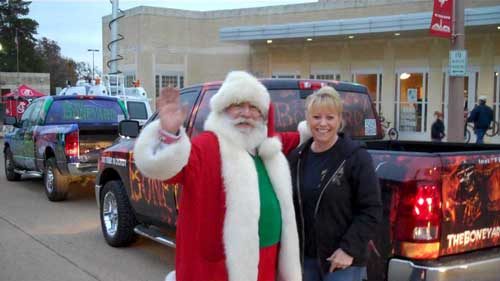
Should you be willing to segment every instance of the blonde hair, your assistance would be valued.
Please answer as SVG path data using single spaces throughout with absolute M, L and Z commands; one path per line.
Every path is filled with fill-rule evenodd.
M 306 112 L 310 111 L 312 107 L 322 107 L 333 108 L 338 114 L 342 114 L 343 108 L 343 103 L 339 93 L 333 88 L 329 86 L 323 86 L 323 87 L 306 98 L 305 102 L 305 106 Z

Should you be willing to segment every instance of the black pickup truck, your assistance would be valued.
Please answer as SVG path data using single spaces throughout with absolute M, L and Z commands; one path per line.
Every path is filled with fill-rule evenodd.
M 381 127 L 365 87 L 359 84 L 328 81 L 283 79 L 269 79 L 261 81 L 269 90 L 275 109 L 275 122 L 277 131 L 295 131 L 298 122 L 304 119 L 304 98 L 326 83 L 339 91 L 344 101 L 344 132 L 354 138 L 364 140 L 371 155 L 379 178 L 384 205 L 383 223 L 375 230 L 378 234 L 377 239 L 370 243 L 371 252 L 368 267 L 368 280 L 499 280 L 500 272 L 500 145 L 486 145 L 400 141 L 382 141 Z M 148 237 L 166 245 L 175 246 L 175 240 L 172 234 L 175 228 L 182 186 L 172 181 L 159 181 L 144 177 L 135 166 L 133 152 L 134 138 L 138 133 L 138 125 L 132 121 L 123 121 L 120 126 L 123 137 L 114 145 L 104 150 L 101 154 L 95 192 L 100 211 L 102 230 L 106 241 L 113 246 L 125 246 L 133 242 L 136 234 Z M 221 86 L 220 81 L 186 88 L 181 91 L 181 102 L 190 104 L 189 113 L 184 125 L 191 138 L 201 132 L 209 110 L 209 100 Z
M 24 113 L 19 121 L 12 117 L 6 117 L 5 124 L 14 126 L 13 130 L 5 135 L 4 142 L 5 173 L 8 181 L 18 181 L 25 174 L 44 176 L 45 191 L 49 200 L 58 201 L 66 199 L 71 185 L 88 183 L 89 186 L 94 183 L 99 152 L 112 144 L 118 136 L 118 127 L 119 121 L 126 119 L 127 112 L 122 102 L 115 97 L 89 96 L 48 96 L 34 100 Z

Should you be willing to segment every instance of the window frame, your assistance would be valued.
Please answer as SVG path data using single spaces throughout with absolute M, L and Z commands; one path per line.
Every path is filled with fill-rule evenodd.
M 372 100 L 373 104 L 374 103 L 377 114 L 381 115 L 382 109 L 383 96 L 382 93 L 382 82 L 383 74 L 381 69 L 361 69 L 359 70 L 354 70 L 352 73 L 352 77 L 351 81 L 357 83 L 358 83 L 356 79 L 357 75 L 376 75 L 376 83 L 377 83 L 376 87 L 375 100 Z M 384 117 L 388 117 L 386 116 L 384 115 Z
M 394 101 L 395 109 L 395 127 L 399 131 L 399 135 L 404 138 L 405 137 L 411 138 L 416 137 L 427 136 L 428 130 L 427 121 L 429 116 L 428 112 L 429 104 L 429 81 L 430 73 L 429 69 L 425 67 L 419 68 L 403 68 L 397 69 L 395 73 L 396 85 L 396 89 L 395 93 L 396 97 Z M 422 111 L 420 119 L 420 131 L 410 131 L 402 130 L 401 117 L 401 82 L 400 75 L 405 72 L 412 74 L 422 74 L 422 85 L 424 101 L 417 102 L 417 108 L 420 103 Z M 418 123 L 415 124 L 418 126 Z
M 341 81 L 341 74 L 339 70 L 335 69 L 331 69 L 331 70 L 312 70 L 309 76 L 310 79 L 327 80 L 332 80 Z M 333 79 L 326 79 L 323 77 L 319 77 L 322 76 L 328 76 L 326 75 L 331 75 Z
M 280 79 L 299 79 L 301 78 L 300 71 L 296 70 L 297 71 L 273 71 L 271 77 L 271 78 Z
M 184 87 L 185 76 L 184 72 L 180 71 L 162 71 L 155 73 L 155 97 L 159 97 L 160 92 L 163 87 L 167 86 L 167 83 L 163 81 L 164 77 L 176 77 L 176 81 L 174 87 L 178 87 L 179 89 L 183 89 Z

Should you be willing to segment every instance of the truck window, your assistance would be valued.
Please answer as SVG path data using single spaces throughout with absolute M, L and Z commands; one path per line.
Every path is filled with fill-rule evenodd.
M 22 115 L 20 121 L 21 124 L 24 129 L 30 125 L 29 119 L 36 106 L 37 105 L 30 104 L 32 105 L 29 105 Z
M 43 102 L 40 100 L 36 101 L 35 101 L 30 105 L 35 108 L 34 109 L 29 119 L 30 126 L 31 125 L 37 125 L 39 124 L 40 116 L 40 112 L 42 109 Z
M 125 118 L 125 115 L 117 101 L 96 99 L 74 99 L 69 100 L 55 100 L 49 108 L 46 118 L 46 124 L 53 124 L 76 123 L 86 122 L 91 123 L 117 123 Z
M 376 136 L 376 122 L 369 95 L 362 93 L 339 92 L 344 102 L 343 119 L 343 132 L 353 137 L 361 137 Z M 287 89 L 274 89 L 269 91 L 274 105 L 275 117 L 275 128 L 277 132 L 297 131 L 297 125 L 300 121 L 305 120 L 305 112 L 304 101 L 307 96 L 314 92 L 311 90 Z M 192 134 L 194 136 L 202 132 L 204 123 L 210 111 L 209 105 L 209 101 L 218 89 L 209 89 L 204 96 L 197 113 Z
M 127 108 L 130 120 L 131 119 L 146 119 L 148 118 L 146 105 L 142 102 L 131 101 L 127 101 Z
M 187 111 L 188 113 L 192 112 L 194 105 L 196 102 L 199 95 L 200 90 L 201 89 L 197 88 L 193 90 L 189 90 L 180 94 L 180 101 L 181 105 L 187 105 Z M 184 127 L 188 129 L 189 116 L 190 118 L 189 114 L 188 114 L 184 123 Z

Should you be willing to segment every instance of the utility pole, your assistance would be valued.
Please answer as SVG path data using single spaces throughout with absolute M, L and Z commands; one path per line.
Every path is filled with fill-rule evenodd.
M 15 35 L 16 53 L 16 61 L 17 67 L 16 65 L 17 75 L 18 88 L 20 86 L 20 82 L 19 65 L 19 44 L 18 31 L 16 27 L 15 31 Z
M 94 73 L 95 66 L 94 68 L 94 54 L 95 52 L 99 52 L 99 50 L 97 49 L 88 49 L 89 52 L 92 52 L 92 80 L 96 79 L 95 78 Z
M 112 19 L 110 23 L 111 33 L 111 41 L 109 42 L 114 42 L 111 46 L 111 62 L 110 66 L 109 73 L 116 74 L 117 72 L 118 48 L 118 44 L 116 43 L 118 40 L 118 24 L 117 20 L 119 11 L 119 0 L 112 0 Z
M 465 127 L 464 112 L 464 76 L 453 76 L 449 75 L 449 97 L 448 106 L 449 106 L 447 122 L 448 140 L 450 142 L 464 142 L 464 131 Z M 454 0 L 453 30 L 451 41 L 451 50 L 465 50 L 464 8 L 464 0 Z

